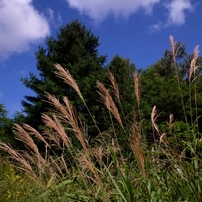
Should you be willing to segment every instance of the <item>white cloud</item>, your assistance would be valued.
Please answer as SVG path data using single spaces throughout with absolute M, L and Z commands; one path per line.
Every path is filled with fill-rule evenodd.
M 190 1 L 191 0 L 173 0 L 172 2 L 166 5 L 166 6 L 169 11 L 168 21 L 167 25 L 175 24 L 178 25 L 183 25 L 185 22 L 186 15 L 185 12 L 188 11 L 192 11 L 193 9 L 193 7 Z
M 54 21 L 54 12 L 51 8 L 47 8 L 46 11 L 47 12 L 49 21 Z
M 191 0 L 66 0 L 70 7 L 78 10 L 82 14 L 88 15 L 95 23 L 99 23 L 105 20 L 109 14 L 113 14 L 116 18 L 121 17 L 126 18 L 142 9 L 144 10 L 146 14 L 152 14 L 156 16 L 161 16 L 161 18 L 156 17 L 158 22 L 150 26 L 150 32 L 154 32 L 172 25 L 181 25 L 185 24 L 186 16 L 187 12 L 192 11 L 194 7 L 191 2 Z M 154 14 L 153 11 L 154 5 L 159 5 L 159 10 Z M 166 19 L 162 20 L 162 14 L 165 18 L 166 15 Z
M 32 5 L 32 0 L 0 0 L 0 60 L 4 59 L 8 57 L 13 53 L 21 53 L 29 50 L 30 44 L 32 44 L 43 38 L 50 33 L 49 25 L 44 15 L 39 13 Z
M 55 27 L 57 28 L 61 26 L 62 22 L 63 22 L 62 19 L 61 15 L 58 13 L 55 17 L 55 13 L 52 9 L 48 8 L 47 7 L 46 11 L 49 23 Z
M 151 25 L 149 30 L 151 34 L 151 32 L 158 31 L 163 28 L 166 28 L 170 26 L 175 25 L 179 26 L 185 24 L 186 19 L 187 15 L 186 17 L 187 12 L 192 12 L 194 9 L 196 5 L 192 5 L 191 2 L 191 0 L 170 0 L 170 3 L 163 4 L 162 6 L 166 9 L 167 13 L 166 12 L 163 14 L 166 14 L 167 18 L 164 22 L 160 20 L 158 20 L 158 23 Z
M 144 9 L 146 13 L 151 13 L 153 9 L 153 5 L 161 1 L 159 0 L 65 0 L 70 4 L 68 5 L 72 8 L 78 9 L 81 14 L 83 13 L 87 15 L 97 23 L 102 22 L 109 14 L 113 14 L 116 17 L 122 17 L 126 18 L 130 16 L 132 14 L 136 12 L 140 9 Z
M 162 28 L 162 24 L 159 20 L 158 23 L 154 24 L 150 26 L 150 30 L 149 31 L 150 33 L 158 31 Z

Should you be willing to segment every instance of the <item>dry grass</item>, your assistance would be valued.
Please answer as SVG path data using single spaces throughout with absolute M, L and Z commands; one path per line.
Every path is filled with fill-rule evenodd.
M 98 173 L 95 169 L 94 163 L 93 163 L 91 159 L 90 160 L 86 154 L 82 152 L 78 152 L 77 157 L 79 164 L 80 168 L 82 169 L 82 173 L 86 176 L 85 171 L 86 170 L 90 171 L 91 174 L 88 173 L 87 176 L 87 178 L 91 179 L 93 182 L 99 186 L 104 190 L 104 186 L 100 177 L 98 174 Z
M 63 97 L 63 103 L 60 102 L 55 96 L 45 92 L 48 104 L 50 104 L 54 110 L 47 114 L 42 114 L 42 120 L 46 127 L 42 135 L 37 131 L 25 123 L 23 127 L 16 125 L 15 131 L 18 140 L 22 141 L 28 149 L 24 154 L 24 159 L 19 157 L 15 159 L 22 164 L 29 163 L 27 162 L 35 163 L 39 169 L 41 173 L 45 173 L 45 164 L 46 166 L 46 170 L 56 171 L 62 175 L 64 174 L 64 169 L 66 173 L 70 172 L 67 167 L 67 163 L 62 153 L 59 159 L 53 159 L 52 156 L 48 156 L 46 150 L 45 159 L 41 156 L 39 151 L 33 139 L 30 135 L 32 135 L 40 140 L 45 144 L 45 148 L 48 149 L 54 153 L 54 149 L 52 147 L 53 143 L 64 152 L 66 148 L 69 149 L 74 147 L 71 139 L 68 135 L 68 131 L 72 132 L 80 143 L 82 147 L 82 150 L 74 151 L 75 153 L 70 153 L 74 159 L 76 157 L 72 155 L 79 154 L 77 156 L 78 166 L 85 170 L 88 169 L 91 174 L 91 177 L 94 182 L 104 190 L 104 186 L 100 177 L 94 166 L 94 159 L 98 160 L 101 166 L 103 163 L 103 156 L 108 156 L 109 154 L 106 147 L 110 145 L 103 144 L 106 140 L 103 140 L 102 146 L 97 146 L 94 148 L 90 148 L 87 140 L 85 137 L 85 132 L 78 118 L 67 97 Z M 105 87 L 105 86 L 98 81 L 97 84 L 98 92 L 101 97 L 104 104 L 109 111 L 116 119 L 124 130 L 123 124 L 117 108 L 109 92 Z M 82 100 L 84 100 L 80 91 L 75 81 L 69 72 L 63 69 L 61 65 L 56 65 L 56 75 L 61 78 L 76 91 Z M 139 137 L 136 137 L 138 131 L 134 132 L 134 127 L 132 127 L 133 139 L 133 148 L 141 167 L 143 173 L 145 176 L 144 165 L 144 160 Z M 109 78 L 112 84 L 115 96 L 120 100 L 118 86 L 113 75 L 109 71 Z M 122 150 L 114 143 L 113 139 L 109 137 L 112 141 L 111 146 L 116 151 Z M 31 164 L 26 165 L 28 171 L 31 169 Z M 35 178 L 37 178 L 37 174 L 32 171 Z M 18 154 L 13 150 L 13 156 Z M 138 82 L 138 78 L 136 78 L 136 83 Z M 67 124 L 66 128 L 63 124 Z M 12 152 L 10 149 L 10 155 Z M 102 135 L 100 135 L 101 139 Z
M 138 74 L 135 72 L 134 75 L 134 90 L 136 97 L 136 98 L 138 105 L 138 110 L 140 107 L 140 86 Z
M 40 140 L 48 147 L 49 147 L 49 145 L 42 135 L 36 130 L 34 128 L 27 124 L 23 124 L 23 128 L 31 135 L 33 135 Z
M 176 49 L 175 45 L 176 46 L 174 39 L 174 37 L 173 36 L 169 36 L 171 48 L 172 56 L 174 64 L 175 66 L 176 64 L 176 55 L 177 53 L 175 49 Z
M 84 149 L 89 156 L 89 153 L 87 143 L 84 136 L 83 130 L 79 127 L 78 120 L 74 111 L 71 105 L 69 100 L 65 96 L 63 99 L 65 106 L 62 105 L 56 97 L 51 95 L 48 93 L 46 93 L 46 97 L 48 98 L 49 102 L 57 111 L 58 116 L 63 123 L 67 123 L 71 126 L 71 130 L 72 130 Z M 51 121 L 50 117 L 46 116 L 42 116 L 45 118 L 46 117 L 46 121 L 49 119 L 49 123 L 48 121 L 47 123 L 51 124 L 49 126 L 53 127 L 60 132 L 59 133 L 58 135 L 61 135 L 62 140 L 65 140 L 66 144 L 67 145 L 71 144 L 71 142 L 69 138 L 64 136 L 67 136 L 64 131 L 64 129 L 62 125 L 58 120 L 54 114 L 55 120 L 57 120 L 57 123 L 53 123 L 53 121 Z M 57 128 L 56 127 L 60 126 Z
M 140 138 L 140 132 L 141 134 L 139 127 L 140 129 L 140 127 L 134 124 L 133 124 L 131 128 L 132 138 L 132 143 L 131 148 L 136 157 L 137 161 L 138 161 L 144 178 L 146 178 L 145 164 L 143 148 L 142 140 Z
M 82 100 L 83 102 L 84 100 L 84 99 L 77 84 L 75 80 L 68 70 L 66 68 L 66 70 L 59 64 L 55 64 L 55 67 L 56 71 L 54 73 L 60 78 L 67 84 L 71 86 L 77 93 Z
M 63 100 L 64 105 L 62 105 L 58 99 L 54 96 L 53 96 L 48 93 L 46 93 L 46 97 L 48 98 L 49 102 L 53 107 L 56 110 L 57 116 L 54 114 L 51 115 L 53 119 L 51 119 L 50 115 L 43 115 L 42 117 L 46 126 L 55 130 L 57 135 L 64 143 L 66 147 L 68 147 L 72 144 L 66 133 L 62 123 L 68 123 L 70 127 L 68 128 L 67 129 L 73 132 L 76 137 L 79 141 L 82 147 L 83 151 L 76 151 L 76 153 L 78 153 L 81 158 L 76 158 L 79 162 L 79 166 L 86 167 L 92 174 L 95 180 L 92 180 L 95 182 L 104 189 L 102 182 L 95 168 L 93 160 L 92 161 L 93 155 L 88 145 L 88 141 L 85 136 L 85 131 L 81 123 L 78 122 L 78 119 L 67 97 L 64 97 Z M 56 69 L 58 70 L 56 74 L 60 77 L 62 77 L 65 82 L 73 87 L 76 91 L 82 100 L 85 102 L 75 81 L 68 71 L 64 71 L 64 70 L 61 65 L 56 65 Z M 63 161 L 62 161 L 65 167 L 65 164 L 64 159 L 62 157 Z
M 196 69 L 197 71 L 198 66 L 196 65 L 198 57 L 199 57 L 199 46 L 197 45 L 194 50 L 193 54 L 193 58 L 190 65 L 189 72 L 189 89 L 190 103 L 190 107 L 191 119 L 191 123 L 193 123 L 193 116 L 192 99 L 191 86 L 197 78 L 196 73 Z M 197 103 L 197 99 L 196 86 L 193 87 L 195 87 L 194 92 L 195 109 L 196 117 L 198 117 Z M 198 124 L 198 119 L 197 121 L 197 126 Z
M 85 106 L 88 111 L 88 112 L 94 123 L 99 133 L 101 133 L 101 131 L 100 131 L 98 126 L 95 120 L 93 114 L 92 116 L 91 112 L 88 107 L 77 84 L 75 80 L 68 70 L 63 68 L 60 64 L 55 64 L 55 67 L 56 71 L 54 73 L 60 78 L 67 84 L 73 88 L 76 92 L 83 102 Z
M 154 106 L 152 110 L 151 117 L 151 122 L 153 127 L 160 136 L 160 131 L 157 124 L 155 122 L 158 116 L 156 108 L 156 106 Z M 155 141 L 155 138 L 154 139 Z
M 113 91 L 113 93 L 117 98 L 119 102 L 119 105 L 121 103 L 120 98 L 118 85 L 113 74 L 108 70 L 108 77 L 112 85 Z
M 189 74 L 189 82 L 190 84 L 193 83 L 196 78 L 195 75 L 196 70 L 198 67 L 196 64 L 197 60 L 199 56 L 199 46 L 197 45 L 194 50 L 193 54 L 193 58 L 190 65 Z M 192 76 L 193 72 L 194 73 L 194 77 L 193 80 L 191 80 Z
M 37 146 L 33 140 L 33 139 L 30 135 L 24 128 L 17 124 L 13 124 L 15 125 L 14 130 L 15 136 L 16 134 L 16 139 L 22 142 L 23 142 L 27 149 L 30 153 L 34 160 L 39 170 L 41 170 L 43 174 L 44 172 L 44 166 L 46 165 L 46 161 L 41 155 L 39 151 Z M 25 126 L 26 128 L 31 129 L 31 127 L 28 127 L 26 124 Z M 37 134 L 38 136 L 38 133 Z
M 35 179 L 37 179 L 37 176 L 34 171 L 31 164 L 23 157 L 23 153 L 21 153 L 17 151 L 11 147 L 1 141 L 0 142 L 0 150 L 1 150 L 8 153 L 9 154 L 9 158 L 13 159 L 16 163 L 17 161 L 17 165 L 15 165 L 18 169 L 23 171 L 24 172 L 28 175 Z
M 53 129 L 55 131 L 54 136 L 50 134 L 50 136 L 49 138 L 54 141 L 57 145 L 58 146 L 60 146 L 60 140 L 63 143 L 66 148 L 71 147 L 72 145 L 72 143 L 70 139 L 66 133 L 64 128 L 60 121 L 58 119 L 56 115 L 54 114 L 47 116 L 49 115 L 43 114 L 42 115 L 42 119 L 46 126 Z
M 115 103 L 114 102 L 108 90 L 109 89 L 106 89 L 104 85 L 98 81 L 97 82 L 97 86 L 99 91 L 98 92 L 104 104 L 109 111 L 110 112 L 111 112 L 116 119 L 123 129 L 124 129 L 124 127 L 118 110 Z

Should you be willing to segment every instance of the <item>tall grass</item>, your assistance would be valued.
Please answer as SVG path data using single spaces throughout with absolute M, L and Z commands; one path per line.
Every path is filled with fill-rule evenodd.
M 0 149 L 8 153 L 10 160 L 1 165 L 2 166 L 0 177 L 1 180 L 0 189 L 2 193 L 0 199 L 6 201 L 118 201 L 130 202 L 137 201 L 163 201 L 202 201 L 202 196 L 201 189 L 202 185 L 201 160 L 201 154 L 198 150 L 201 146 L 201 140 L 194 124 L 188 127 L 187 132 L 194 137 L 189 142 L 183 142 L 184 147 L 181 153 L 177 152 L 180 141 L 177 137 L 175 133 L 172 134 L 176 141 L 175 144 L 171 144 L 165 133 L 161 132 L 156 122 L 158 116 L 155 105 L 151 113 L 151 120 L 153 128 L 155 145 L 152 149 L 147 146 L 143 138 L 140 102 L 141 102 L 140 87 L 137 73 L 134 73 L 134 94 L 137 100 L 138 111 L 140 119 L 135 119 L 127 123 L 123 121 L 119 113 L 119 107 L 116 106 L 113 95 L 118 99 L 118 104 L 121 105 L 118 86 L 111 72 L 107 73 L 112 84 L 112 94 L 101 82 L 97 82 L 98 93 L 102 101 L 109 113 L 109 119 L 112 123 L 116 120 L 127 139 L 128 152 L 125 156 L 124 146 L 120 144 L 115 128 L 112 133 L 105 131 L 100 131 L 95 119 L 92 115 L 79 88 L 71 74 L 60 65 L 56 63 L 55 68 L 56 75 L 73 88 L 81 99 L 86 107 L 97 128 L 97 133 L 95 138 L 90 143 L 87 137 L 87 132 L 82 122 L 81 122 L 67 97 L 60 101 L 53 95 L 46 92 L 45 95 L 49 103 L 54 110 L 47 114 L 41 115 L 45 126 L 44 131 L 40 133 L 30 126 L 26 124 L 21 125 L 15 124 L 15 130 L 16 138 L 24 144 L 26 148 L 24 151 L 17 151 L 13 148 L 0 141 Z M 176 65 L 176 52 L 174 44 L 174 40 L 171 36 L 171 45 L 174 65 Z M 43 152 L 39 152 L 39 148 L 35 142 L 36 138 L 43 143 Z M 190 73 L 190 79 L 196 68 L 192 61 Z M 170 115 L 170 130 L 174 125 L 172 115 Z M 191 158 L 188 158 L 183 154 L 187 152 L 192 153 Z

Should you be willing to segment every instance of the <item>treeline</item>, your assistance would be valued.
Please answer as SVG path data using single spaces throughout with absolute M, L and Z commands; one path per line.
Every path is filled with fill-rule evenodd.
M 37 64 L 36 66 L 40 76 L 38 77 L 32 73 L 26 78 L 22 78 L 23 84 L 35 92 L 37 96 L 32 96 L 26 95 L 22 102 L 23 110 L 23 114 L 17 113 L 13 119 L 9 119 L 4 106 L 0 104 L 0 139 L 5 142 L 18 147 L 19 145 L 15 140 L 15 136 L 12 131 L 12 121 L 20 124 L 25 123 L 42 132 L 45 126 L 41 118 L 41 114 L 49 114 L 54 110 L 48 100 L 46 94 L 49 93 L 62 101 L 64 96 L 70 100 L 82 125 L 85 129 L 89 141 L 93 141 L 100 132 L 105 133 L 116 134 L 120 143 L 127 150 L 127 143 L 128 137 L 125 137 L 126 132 L 122 130 L 120 125 L 111 115 L 104 105 L 102 99 L 99 94 L 98 81 L 102 83 L 110 94 L 115 96 L 114 102 L 117 104 L 120 118 L 126 131 L 128 123 L 136 121 L 141 124 L 142 133 L 146 143 L 151 144 L 159 139 L 159 133 L 152 130 L 151 113 L 155 105 L 159 115 L 156 120 L 162 133 L 166 133 L 169 139 L 169 134 L 174 134 L 170 130 L 170 126 L 169 117 L 172 117 L 172 122 L 176 123 L 174 128 L 172 128 L 179 137 L 186 141 L 186 134 L 182 132 L 187 130 L 187 124 L 192 125 L 197 123 L 198 131 L 200 131 L 202 107 L 202 57 L 198 55 L 198 49 L 196 48 L 194 54 L 187 54 L 185 45 L 181 43 L 171 44 L 172 50 L 165 50 L 162 58 L 154 64 L 145 69 L 137 69 L 135 65 L 131 61 L 116 54 L 107 65 L 107 55 L 99 55 L 99 37 L 96 37 L 87 27 L 76 20 L 60 28 L 56 38 L 49 36 L 46 40 L 47 48 L 40 47 L 36 53 Z M 78 94 L 72 86 L 67 84 L 60 78 L 56 74 L 55 64 L 59 64 L 67 70 L 74 78 L 82 94 L 84 102 L 81 99 Z M 193 56 L 195 59 L 195 64 L 193 68 Z M 175 57 L 172 56 L 174 51 Z

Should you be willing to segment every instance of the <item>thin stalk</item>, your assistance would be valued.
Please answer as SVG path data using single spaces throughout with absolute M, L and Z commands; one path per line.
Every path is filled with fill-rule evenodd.
M 198 117 L 198 113 L 197 104 L 198 106 L 197 101 L 197 96 L 196 87 L 196 83 L 194 83 L 194 92 L 195 106 L 196 119 L 197 125 L 197 132 L 199 132 L 199 128 L 198 125 L 199 127 Z M 194 78 L 195 76 L 195 71 L 194 73 Z
M 182 90 L 180 82 L 178 70 L 176 60 L 176 56 L 179 49 L 179 47 L 176 52 L 175 50 L 175 44 L 173 36 L 170 36 L 170 41 L 172 52 L 173 64 L 175 69 L 178 86 L 178 89 L 180 94 L 181 102 L 182 106 L 185 119 L 186 124 L 188 124 L 186 113 L 185 107 L 182 94 Z

